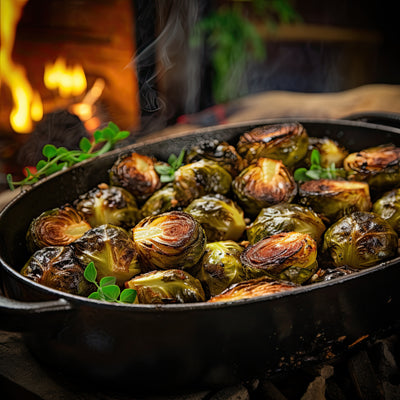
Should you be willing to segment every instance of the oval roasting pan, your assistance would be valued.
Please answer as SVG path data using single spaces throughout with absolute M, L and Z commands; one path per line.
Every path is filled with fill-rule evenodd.
M 291 122 L 295 119 L 269 119 L 202 129 L 190 133 L 146 141 L 118 149 L 42 180 L 9 203 L 0 214 L 0 270 L 4 296 L 0 298 L 0 329 L 21 331 L 29 348 L 42 364 L 71 377 L 106 387 L 127 388 L 131 393 L 156 391 L 157 387 L 173 391 L 191 390 L 233 384 L 242 380 L 299 366 L 310 360 L 320 360 L 346 350 L 361 338 L 368 336 L 377 336 L 400 326 L 400 257 L 357 273 L 326 282 L 321 282 L 268 296 L 225 303 L 201 303 L 158 306 L 150 305 L 129 305 L 100 302 L 60 292 L 35 283 L 21 276 L 18 272 L 29 256 L 25 248 L 25 234 L 31 220 L 42 212 L 73 200 L 99 183 L 108 181 L 108 170 L 120 154 L 135 151 L 166 160 L 171 153 L 178 154 L 182 148 L 188 148 L 199 141 L 212 138 L 226 141 L 235 144 L 240 134 L 256 126 L 273 123 Z M 333 138 L 352 151 L 390 142 L 400 147 L 400 129 L 362 122 L 344 120 L 296 119 L 305 126 L 310 136 Z

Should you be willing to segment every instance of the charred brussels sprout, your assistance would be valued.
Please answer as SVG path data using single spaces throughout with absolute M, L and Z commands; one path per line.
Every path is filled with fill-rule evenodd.
M 132 279 L 125 284 L 126 287 L 136 290 L 137 294 L 137 298 L 140 304 L 158 304 L 187 303 L 205 301 L 205 294 L 200 282 L 195 278 L 184 271 L 175 269 L 161 271 L 152 271 L 141 275 Z
M 150 157 L 136 153 L 122 156 L 115 162 L 110 171 L 110 181 L 111 185 L 120 186 L 124 188 L 129 192 L 134 195 L 136 200 L 140 202 L 144 202 L 148 198 L 157 190 L 161 187 L 160 179 L 154 167 L 154 160 Z
M 232 177 L 227 170 L 226 170 L 217 163 L 213 161 L 203 159 L 199 161 L 180 167 L 175 173 L 174 187 L 178 201 L 186 205 L 190 203 L 194 199 L 202 196 L 206 194 L 214 193 L 225 194 L 230 191 L 232 181 Z
M 395 256 L 397 254 L 398 240 L 398 236 L 389 223 L 384 220 L 374 213 L 360 211 L 344 217 L 329 227 L 325 233 L 322 251 L 336 267 L 346 266 L 357 269 L 361 269 L 375 265 L 380 262 Z
M 243 251 L 243 247 L 231 240 L 207 243 L 204 255 L 200 263 L 200 269 L 195 275 L 203 285 L 208 296 L 214 296 L 220 293 L 232 284 L 246 280 L 246 274 L 240 260 L 240 255 Z
M 93 228 L 104 224 L 109 224 L 122 227 L 126 229 L 133 227 L 138 219 L 139 210 L 134 196 L 126 190 L 120 187 L 114 186 L 109 186 L 104 183 L 82 195 L 79 198 L 74 204 L 77 209 L 84 215 L 86 220 L 90 223 Z
M 270 277 L 264 276 L 256 279 L 252 279 L 235 284 L 228 288 L 220 294 L 211 298 L 208 302 L 227 302 L 245 299 L 267 296 L 276 293 L 282 292 L 293 289 L 297 286 L 288 282 L 277 281 Z
M 320 163 L 321 167 L 325 168 L 329 168 L 333 163 L 337 169 L 343 166 L 343 161 L 348 154 L 348 151 L 342 146 L 332 139 L 327 137 L 322 138 L 310 137 L 309 140 L 309 145 L 308 152 L 306 158 L 306 164 L 311 165 L 310 159 L 312 150 L 315 149 L 319 151 L 320 157 Z
M 348 173 L 349 179 L 353 179 L 359 181 L 365 181 L 370 185 L 371 191 L 378 192 L 383 192 L 399 186 L 400 182 L 400 148 L 393 145 L 384 145 L 366 149 L 362 151 L 350 154 L 344 159 L 344 168 Z
M 320 217 L 314 211 L 307 207 L 296 204 L 286 203 L 281 203 L 261 210 L 257 217 L 247 229 L 247 237 L 250 243 L 253 244 L 266 237 L 283 232 L 297 232 L 309 234 L 318 244 L 320 241 L 325 230 L 325 226 Z
M 206 244 L 206 236 L 204 231 L 200 224 L 190 214 L 179 211 L 171 211 L 160 215 L 147 217 L 140 221 L 133 229 L 133 238 L 142 263 L 150 269 L 187 269 L 195 265 L 203 255 Z
M 32 252 L 45 247 L 52 246 L 66 246 L 83 235 L 87 231 L 91 228 L 90 224 L 85 220 L 83 215 L 72 207 L 67 205 L 46 211 L 32 221 L 26 235 L 28 249 Z
M 309 207 L 319 214 L 321 214 L 328 219 L 331 223 L 348 214 L 354 211 L 369 211 L 372 206 L 368 184 L 364 182 L 359 182 L 342 180 L 322 179 L 305 182 L 299 186 L 299 203 Z
M 192 215 L 202 226 L 206 234 L 207 240 L 209 242 L 224 240 L 239 240 L 243 233 L 246 227 L 242 210 L 234 201 L 222 195 L 215 194 L 213 195 L 206 195 L 192 201 L 184 211 Z
M 387 192 L 373 204 L 372 211 L 377 214 L 383 219 L 387 221 L 398 234 L 400 233 L 400 189 L 394 189 L 388 192 Z
M 306 156 L 308 145 L 308 134 L 302 125 L 298 123 L 286 123 L 284 124 L 268 125 L 256 128 L 243 134 L 239 139 L 237 145 L 237 149 L 240 155 L 241 155 L 250 162 L 262 157 L 280 160 L 288 167 L 292 167 Z
M 57 290 L 72 294 L 86 296 L 90 294 L 96 287 L 84 279 L 84 268 L 70 246 L 50 246 L 36 251 L 30 258 L 21 271 L 22 275 L 38 283 Z
M 247 165 L 247 161 L 242 158 L 237 152 L 234 146 L 230 145 L 226 142 L 221 142 L 217 140 L 212 140 L 203 142 L 196 146 L 192 147 L 186 156 L 186 162 L 187 164 L 206 159 L 217 162 L 221 166 L 227 170 L 231 175 L 233 177 L 237 176 Z
M 143 218 L 149 216 L 155 215 L 173 210 L 179 206 L 179 202 L 176 198 L 176 193 L 172 183 L 170 183 L 155 192 L 144 204 L 141 209 L 141 217 Z
M 85 266 L 92 261 L 98 272 L 97 276 L 98 280 L 106 276 L 112 276 L 116 278 L 116 283 L 121 286 L 124 282 L 141 272 L 134 244 L 127 231 L 120 227 L 105 224 L 98 227 L 94 228 L 87 232 L 79 239 L 71 244 L 77 256 Z
M 239 174 L 234 180 L 232 184 L 233 191 L 239 203 L 250 216 L 256 216 L 262 208 L 283 202 L 291 202 L 297 193 L 297 187 L 292 175 L 281 161 L 265 158 L 260 158 L 255 163 L 250 165 Z
M 317 245 L 310 235 L 296 232 L 286 232 L 277 234 L 261 240 L 255 244 L 248 247 L 243 251 L 240 258 L 243 265 L 248 272 L 248 276 L 257 277 L 265 275 L 278 279 L 289 281 L 297 284 L 301 284 L 307 281 L 314 273 L 317 269 Z

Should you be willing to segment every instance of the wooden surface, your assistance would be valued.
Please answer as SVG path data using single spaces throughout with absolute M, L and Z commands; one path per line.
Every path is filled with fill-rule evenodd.
M 381 112 L 400 113 L 400 85 L 375 84 L 362 86 L 347 91 L 331 93 L 305 93 L 281 91 L 272 91 L 251 95 L 241 98 L 226 105 L 227 110 L 236 110 L 223 121 L 223 123 L 235 123 L 268 118 L 283 118 L 287 117 L 302 118 L 343 118 L 349 115 L 358 113 Z M 178 132 L 187 132 L 201 126 L 201 124 L 178 124 L 166 128 L 161 131 L 155 132 L 145 137 L 154 137 L 164 136 Z

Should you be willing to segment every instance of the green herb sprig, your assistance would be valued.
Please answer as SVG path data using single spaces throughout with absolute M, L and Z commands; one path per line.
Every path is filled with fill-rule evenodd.
M 111 122 L 103 130 L 97 130 L 94 134 L 94 140 L 93 144 L 87 137 L 82 138 L 79 144 L 80 150 L 69 150 L 64 147 L 58 147 L 48 144 L 43 147 L 42 152 L 46 159 L 39 161 L 36 165 L 36 172 L 32 173 L 26 166 L 25 170 L 27 175 L 22 181 L 13 182 L 11 173 L 7 175 L 7 181 L 11 190 L 14 190 L 16 186 L 26 185 L 35 183 L 44 176 L 48 176 L 56 172 L 69 167 L 84 160 L 98 156 L 109 151 L 114 147 L 115 143 L 128 137 L 130 133 L 129 131 L 121 131 L 115 123 Z M 100 143 L 105 143 L 99 150 L 95 150 Z
M 137 293 L 134 289 L 125 289 L 121 292 L 120 288 L 116 284 L 116 278 L 111 276 L 103 277 L 98 284 L 96 279 L 97 277 L 97 271 L 95 267 L 93 262 L 90 262 L 85 269 L 84 274 L 85 279 L 90 282 L 96 285 L 97 290 L 89 295 L 88 298 L 93 299 L 111 302 L 122 303 L 127 303 L 131 304 L 135 301 Z
M 185 153 L 185 149 L 182 149 L 178 157 L 174 154 L 171 154 L 168 159 L 168 165 L 166 164 L 155 165 L 155 169 L 156 171 L 160 176 L 160 181 L 164 183 L 167 182 L 171 182 L 174 180 L 174 176 L 176 171 L 182 165 Z
M 303 168 L 299 168 L 294 171 L 294 177 L 295 181 L 306 181 L 322 179 L 335 179 L 339 177 L 345 177 L 345 170 L 338 168 L 336 168 L 335 163 L 331 163 L 330 167 L 326 168 L 321 166 L 321 157 L 320 153 L 317 149 L 313 149 L 310 157 L 311 165 L 309 169 Z

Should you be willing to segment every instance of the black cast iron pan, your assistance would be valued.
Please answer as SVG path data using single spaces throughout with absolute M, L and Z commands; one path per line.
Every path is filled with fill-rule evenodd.
M 331 281 L 306 286 L 267 297 L 224 303 L 204 303 L 164 306 L 109 304 L 59 292 L 37 284 L 21 276 L 18 272 L 28 256 L 25 246 L 25 233 L 31 220 L 45 210 L 70 202 L 99 183 L 108 181 L 108 170 L 121 152 L 136 151 L 163 159 L 205 138 L 217 138 L 235 143 L 239 135 L 249 129 L 262 124 L 288 122 L 294 119 L 267 120 L 202 129 L 189 134 L 179 135 L 163 140 L 153 140 L 116 150 L 45 179 L 14 199 L 0 214 L 0 257 L 2 286 L 6 297 L 0 297 L 0 329 L 23 331 L 27 345 L 40 362 L 63 374 L 78 377 L 80 382 L 93 382 L 106 388 L 125 388 L 133 394 L 139 391 L 152 392 L 157 389 L 179 391 L 233 384 L 241 380 L 301 365 L 310 360 L 321 360 L 328 355 L 340 353 L 363 337 L 380 335 L 398 327 L 400 320 L 400 258 L 395 259 L 357 273 Z M 310 136 L 328 136 L 337 140 L 351 151 L 390 142 L 400 146 L 400 129 L 358 121 L 338 120 L 310 120 L 296 119 L 306 127 Z

